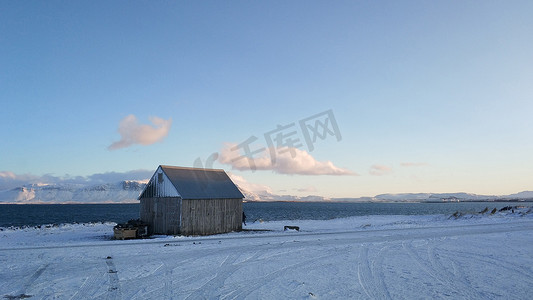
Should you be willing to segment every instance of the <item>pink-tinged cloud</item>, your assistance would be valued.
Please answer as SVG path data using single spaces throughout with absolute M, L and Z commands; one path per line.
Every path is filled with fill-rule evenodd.
M 266 185 L 253 183 L 248 182 L 244 177 L 235 174 L 228 171 L 228 175 L 231 179 L 239 188 L 242 192 L 261 193 L 268 194 L 272 194 L 272 188 Z
M 243 177 L 230 172 L 227 173 L 231 179 L 239 188 L 244 195 L 247 201 L 299 201 L 303 202 L 308 201 L 308 202 L 313 201 L 328 201 L 332 199 L 320 196 L 316 196 L 310 195 L 304 197 L 287 194 L 282 195 L 277 193 L 273 193 L 271 188 L 268 186 L 249 182 Z M 304 190 L 300 192 L 305 192 L 309 189 Z M 313 190 L 310 187 L 309 190 Z M 277 192 L 283 192 L 282 190 Z
M 172 123 L 172 119 L 165 120 L 157 117 L 150 117 L 150 121 L 154 125 L 140 124 L 134 115 L 129 115 L 122 119 L 119 125 L 118 131 L 121 136 L 120 140 L 111 144 L 108 148 L 110 150 L 114 150 L 128 147 L 135 144 L 146 145 L 150 145 L 163 140 L 168 134 Z
M 321 162 L 316 160 L 306 151 L 295 148 L 271 149 L 265 149 L 261 152 L 255 154 L 251 157 L 244 157 L 240 150 L 236 148 L 237 144 L 231 143 L 226 143 L 222 149 L 218 159 L 220 163 L 229 165 L 234 169 L 243 171 L 248 170 L 271 170 L 277 173 L 284 174 L 313 175 L 359 175 L 347 169 L 337 167 L 330 161 Z M 275 157 L 273 161 L 269 153 L 274 153 Z
M 29 174 L 16 174 L 10 171 L 0 171 L 0 191 L 9 189 L 21 186 L 25 184 L 38 182 L 44 177 L 40 177 Z
M 114 172 L 98 173 L 87 176 L 72 176 L 68 175 L 62 176 L 55 176 L 51 174 L 40 175 L 40 176 L 29 174 L 16 174 L 10 171 L 0 171 L 0 191 L 19 187 L 27 185 L 46 185 L 53 184 L 92 185 L 110 183 L 114 183 L 127 180 L 131 180 L 141 182 L 147 182 L 153 173 L 153 170 L 143 170 L 142 169 L 123 172 Z
M 405 162 L 400 164 L 403 167 L 418 167 L 427 166 L 428 164 L 429 163 L 419 162 Z
M 375 164 L 370 167 L 369 174 L 372 175 L 377 176 L 381 176 L 389 174 L 392 172 L 392 168 L 388 166 Z
M 12 172 L 8 171 L 1 171 L 0 174 L 0 178 L 5 179 L 14 179 L 18 176 Z

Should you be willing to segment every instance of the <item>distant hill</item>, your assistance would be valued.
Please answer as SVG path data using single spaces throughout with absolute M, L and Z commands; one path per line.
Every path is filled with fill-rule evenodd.
M 514 200 L 521 201 L 533 201 L 533 191 L 524 191 L 516 194 L 496 196 L 497 195 L 480 195 L 462 192 L 456 193 L 413 193 L 391 194 L 383 194 L 372 197 L 350 198 L 335 198 L 331 201 L 354 202 L 457 202 L 480 201 L 510 201 Z
M 518 193 L 509 195 L 506 197 L 510 198 L 525 199 L 533 199 L 533 191 L 525 191 Z
M 136 203 L 138 197 L 144 188 L 146 184 L 138 181 L 120 181 L 122 182 L 93 185 L 71 184 L 32 184 L 8 190 L 0 191 L 0 203 L 30 204 L 61 203 Z
M 0 191 L 0 203 L 28 204 L 83 203 L 138 203 L 138 197 L 146 185 L 146 181 L 125 180 L 120 182 L 88 185 L 80 184 L 30 184 L 8 190 Z M 487 195 L 480 195 L 465 193 L 416 193 L 382 194 L 371 197 L 347 198 L 328 198 L 312 195 L 306 196 L 282 195 L 274 194 L 269 191 L 247 191 L 240 187 L 246 201 L 253 202 L 289 201 L 294 202 L 318 202 L 322 201 L 339 202 L 434 202 L 495 201 L 528 200 L 533 201 L 533 191 L 524 191 L 519 193 L 501 196 Z

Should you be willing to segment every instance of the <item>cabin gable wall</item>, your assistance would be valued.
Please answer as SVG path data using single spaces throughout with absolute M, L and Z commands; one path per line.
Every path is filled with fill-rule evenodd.
M 181 208 L 182 199 L 179 197 L 167 197 L 163 198 L 154 197 L 150 198 L 140 198 L 140 216 L 141 220 L 149 225 L 150 234 L 176 235 L 180 234 Z
M 146 187 L 138 199 L 144 198 L 159 197 L 179 197 L 181 196 L 174 186 L 171 181 L 162 169 L 163 168 L 159 167 L 158 168 L 148 183 Z

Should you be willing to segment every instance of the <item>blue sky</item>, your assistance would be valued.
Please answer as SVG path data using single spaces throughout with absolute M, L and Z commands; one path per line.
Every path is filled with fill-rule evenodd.
M 260 2 L 240 1 L 164 2 L 128 1 L 4 1 L 0 3 L 0 100 L 1 140 L 0 173 L 3 181 L 47 175 L 63 178 L 154 169 L 160 164 L 192 166 L 195 160 L 228 150 L 227 144 L 240 144 L 252 136 L 259 137 L 253 147 L 266 147 L 264 133 L 331 109 L 343 139 L 339 141 L 332 134 L 318 140 L 313 151 L 302 145 L 298 172 L 290 159 L 282 161 L 286 165 L 253 171 L 234 169 L 235 164 L 216 161 L 213 167 L 226 169 L 252 183 L 268 186 L 274 193 L 301 195 L 313 194 L 329 197 L 353 197 L 402 192 L 469 192 L 483 194 L 505 194 L 533 189 L 533 119 L 533 28 L 532 1 L 276 1 Z M 119 126 L 129 117 L 130 134 L 137 137 L 143 125 L 157 128 L 150 121 L 156 119 L 168 122 L 159 133 L 146 132 L 158 141 L 109 150 L 110 145 L 121 140 Z M 313 168 L 328 163 L 347 172 L 343 175 L 317 175 Z

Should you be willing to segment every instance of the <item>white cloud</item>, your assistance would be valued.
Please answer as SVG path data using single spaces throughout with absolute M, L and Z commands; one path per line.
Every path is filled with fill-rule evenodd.
M 126 180 L 145 181 L 147 182 L 153 174 L 155 170 L 144 170 L 140 169 L 138 170 L 134 170 L 123 172 L 114 172 L 98 173 L 90 175 L 86 177 L 88 182 L 92 184 L 107 183 L 117 182 Z
M 2 190 L 14 188 L 29 183 L 34 183 L 39 180 L 39 177 L 33 175 L 27 174 L 18 175 L 12 172 L 8 171 L 0 171 L 0 190 Z
M 242 192 L 264 193 L 271 194 L 272 194 L 272 190 L 269 186 L 261 184 L 251 183 L 249 182 L 243 177 L 230 172 L 226 172 L 230 178 L 239 188 Z
M 16 177 L 16 175 L 12 172 L 7 171 L 3 171 L 1 172 L 0 173 L 0 178 L 5 179 L 15 179 Z
M 146 145 L 150 145 L 163 140 L 168 134 L 172 123 L 172 119 L 165 120 L 157 117 L 150 117 L 150 120 L 153 125 L 140 124 L 134 115 L 129 115 L 120 121 L 118 131 L 121 136 L 120 140 L 111 144 L 108 148 L 110 150 L 114 150 L 128 147 L 135 144 Z
M 243 171 L 246 170 L 253 170 L 251 164 L 258 170 L 271 170 L 277 173 L 284 174 L 315 175 L 358 175 L 347 169 L 337 167 L 330 161 L 319 162 L 307 152 L 296 148 L 285 148 L 281 152 L 279 148 L 275 150 L 275 161 L 273 164 L 268 150 L 263 151 L 252 158 L 248 158 L 241 155 L 240 149 L 235 148 L 237 144 L 231 143 L 226 143 L 222 149 L 218 159 L 220 163 L 230 165 L 235 169 Z
M 329 198 L 325 198 L 321 196 L 316 196 L 310 195 L 303 197 L 292 195 L 287 194 L 283 195 L 277 194 L 272 192 L 272 189 L 268 186 L 260 184 L 250 183 L 243 177 L 230 172 L 227 172 L 228 175 L 234 183 L 238 186 L 241 191 L 245 196 L 245 200 L 250 201 L 319 201 L 330 200 Z
M 392 168 L 388 166 L 375 164 L 370 167 L 369 174 L 376 176 L 381 176 L 386 175 L 392 172 Z
M 73 176 L 67 175 L 60 177 L 47 174 L 39 176 L 28 174 L 18 174 L 8 171 L 0 171 L 0 190 L 6 190 L 32 184 L 64 184 L 89 185 L 120 182 L 125 180 L 146 181 L 150 178 L 154 171 L 152 170 L 131 170 L 133 171 L 121 172 L 115 172 L 99 173 L 86 176 Z

